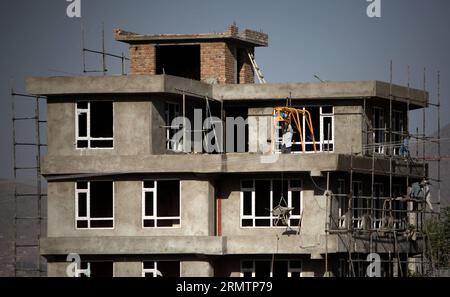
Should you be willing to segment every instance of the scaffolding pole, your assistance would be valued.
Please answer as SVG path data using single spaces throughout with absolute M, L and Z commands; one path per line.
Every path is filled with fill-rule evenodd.
M 86 48 L 85 43 L 85 32 L 84 25 L 85 24 L 81 23 L 81 29 L 82 57 L 83 73 L 101 73 L 105 76 L 108 71 L 106 63 L 106 57 L 109 57 L 121 60 L 121 74 L 125 76 L 125 61 L 131 60 L 125 56 L 123 52 L 119 55 L 107 52 L 106 50 L 105 39 L 104 22 L 102 22 L 102 34 L 101 38 L 102 42 L 102 51 Z M 86 53 L 90 53 L 94 54 L 101 55 L 102 61 L 102 70 L 95 70 L 97 69 L 90 70 L 86 68 Z
M 440 90 L 440 71 L 438 71 L 437 74 L 437 110 L 438 114 L 437 119 L 437 138 L 438 144 L 437 142 L 438 156 L 437 176 L 438 182 L 438 190 L 437 188 L 438 196 L 438 203 L 437 201 L 438 209 L 438 217 L 440 220 L 441 202 L 441 184 L 440 186 L 441 180 L 441 136 L 440 131 L 441 127 L 440 114 L 441 100 L 440 95 L 441 97 Z

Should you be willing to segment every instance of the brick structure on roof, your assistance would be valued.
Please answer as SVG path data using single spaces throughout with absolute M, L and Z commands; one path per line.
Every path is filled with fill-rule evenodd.
M 264 33 L 246 29 L 241 34 L 237 25 L 233 24 L 228 27 L 227 31 L 218 33 L 186 34 L 170 34 L 142 35 L 117 29 L 113 30 L 115 39 L 129 44 L 130 70 L 130 74 L 162 74 L 157 72 L 157 52 L 156 47 L 167 45 L 199 45 L 200 49 L 200 80 L 212 83 L 227 84 L 239 83 L 243 84 L 254 83 L 254 71 L 248 56 L 248 52 L 253 53 L 256 46 L 268 46 L 268 36 Z

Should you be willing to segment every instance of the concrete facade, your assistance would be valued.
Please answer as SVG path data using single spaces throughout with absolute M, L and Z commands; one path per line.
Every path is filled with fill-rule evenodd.
M 386 108 L 390 97 L 388 84 L 377 81 L 253 85 L 253 70 L 247 58 L 239 65 L 236 60 L 237 53 L 230 45 L 239 45 L 239 50 L 267 45 L 267 37 L 256 32 L 244 31 L 241 36 L 233 27 L 221 35 L 158 36 L 116 31 L 116 39 L 130 44 L 131 76 L 30 78 L 27 82 L 27 92 L 37 95 L 46 95 L 48 99 L 48 153 L 42 162 L 42 174 L 48 179 L 48 238 L 41 238 L 41 254 L 48 259 L 48 276 L 65 276 L 67 264 L 65 257 L 70 253 L 77 253 L 87 261 L 113 261 L 113 276 L 142 276 L 143 261 L 180 261 L 180 276 L 241 276 L 241 261 L 271 260 L 273 254 L 278 261 L 301 261 L 301 276 L 323 276 L 325 272 L 325 258 L 331 260 L 327 270 L 337 275 L 339 258 L 345 260 L 349 250 L 356 253 L 368 253 L 372 248 L 364 234 L 357 238 L 336 230 L 327 233 L 327 226 L 338 229 L 339 199 L 326 196 L 327 181 L 332 192 L 337 193 L 341 182 L 347 184 L 348 194 L 351 181 L 360 181 L 367 193 L 372 167 L 377 181 L 386 185 L 390 170 L 395 177 L 394 183 L 405 184 L 407 175 L 412 181 L 420 180 L 427 165 L 406 162 L 401 156 L 390 159 L 380 155 L 375 158 L 368 154 L 367 146 L 371 144 L 367 131 L 371 125 L 371 107 L 376 106 Z M 182 112 L 185 97 L 185 116 L 193 122 L 196 108 L 206 114 L 205 97 L 209 100 L 212 112 L 217 116 L 238 111 L 244 117 L 248 117 L 246 152 L 209 154 L 200 149 L 182 153 L 169 150 L 166 144 L 166 103 L 178 104 Z M 241 227 L 243 207 L 241 184 L 243 180 L 299 181 L 301 185 L 301 222 L 290 230 L 285 227 Z M 285 105 L 289 95 L 293 107 L 304 108 L 333 107 L 333 150 L 293 154 L 279 154 L 275 152 L 275 129 L 273 123 L 273 108 Z M 113 181 L 113 228 L 76 229 L 76 181 Z M 113 147 L 98 149 L 77 149 L 77 102 L 113 101 Z M 143 182 L 147 180 L 179 180 L 179 223 L 172 227 L 143 227 Z M 154 46 L 159 42 L 170 44 L 177 42 L 195 42 L 201 45 L 201 81 L 155 73 Z M 428 93 L 393 85 L 393 101 L 406 118 L 408 109 L 424 108 L 427 103 Z M 390 236 L 374 239 L 375 251 L 385 255 L 395 250 L 400 255 L 420 253 L 420 248 L 402 235 L 395 244 Z M 273 163 L 263 161 L 263 157 L 274 157 Z M 212 78 L 221 84 L 206 82 Z M 408 92 L 410 96 L 407 103 L 404 95 Z M 324 134 L 323 126 L 317 135 Z M 273 204 L 279 197 L 272 197 Z

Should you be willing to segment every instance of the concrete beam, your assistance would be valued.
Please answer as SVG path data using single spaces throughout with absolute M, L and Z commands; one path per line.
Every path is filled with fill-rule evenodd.
M 258 84 L 217 84 L 213 85 L 198 81 L 169 75 L 125 75 L 121 76 L 99 76 L 95 77 L 89 76 L 67 77 L 36 77 L 28 78 L 26 82 L 26 89 L 29 94 L 49 96 L 89 94 L 121 94 L 144 93 L 157 93 L 180 94 L 182 89 L 188 91 L 190 96 L 199 97 L 207 96 L 214 100 L 232 101 L 253 100 L 283 100 L 291 95 L 293 100 L 300 99 L 324 99 L 328 100 L 335 99 L 360 99 L 367 98 L 371 100 L 389 99 L 389 92 L 390 86 L 387 82 L 373 81 L 365 81 L 302 83 Z M 393 100 L 406 103 L 409 99 L 411 109 L 427 106 L 428 93 L 415 89 L 410 89 L 397 85 L 392 85 Z
M 55 96 L 66 95 L 93 94 L 121 94 L 158 93 L 181 94 L 181 90 L 185 90 L 189 92 L 189 96 L 197 97 L 212 96 L 212 89 L 211 85 L 199 81 L 168 75 L 124 75 L 120 76 L 83 76 L 71 77 L 67 76 L 61 77 L 31 77 L 26 80 L 26 87 L 27 93 L 35 95 Z
M 125 237 L 119 236 L 86 236 L 84 237 L 54 237 L 42 238 L 40 242 L 40 251 L 41 255 L 66 255 L 70 253 L 87 254 L 91 255 L 96 254 L 109 255 L 140 254 L 144 255 L 149 254 L 195 254 L 218 255 L 222 254 L 222 238 L 211 236 L 129 236 Z
M 74 156 L 45 156 L 41 165 L 41 172 L 49 180 L 81 178 L 99 175 L 115 175 L 153 173 L 192 173 L 196 174 L 207 173 L 251 173 L 274 172 L 312 172 L 343 171 L 348 172 L 351 168 L 354 172 L 369 173 L 372 167 L 372 159 L 368 157 L 355 156 L 351 162 L 349 155 L 330 153 L 300 154 L 285 154 L 277 155 L 273 163 L 264 163 L 261 154 L 250 154 L 226 154 L 222 155 L 202 154 L 162 155 L 94 155 L 86 156 L 82 155 Z M 423 168 L 421 164 L 413 164 L 407 165 L 403 160 L 393 161 L 392 171 L 393 175 L 402 176 L 408 173 L 412 177 L 419 178 L 423 177 Z M 389 175 L 389 159 L 378 159 L 375 164 L 375 173 L 379 175 Z
M 196 43 L 216 41 L 232 41 L 245 43 L 254 46 L 261 46 L 265 47 L 268 46 L 268 35 L 260 32 L 247 29 L 240 33 L 238 31 L 234 32 L 227 31 L 223 32 L 198 33 L 196 34 L 138 34 L 133 32 L 129 32 L 121 29 L 114 29 L 114 36 L 115 40 L 131 44 L 165 44 Z
M 317 257 L 325 253 L 325 235 L 316 236 L 304 235 L 281 235 L 284 231 L 280 230 L 280 235 L 263 236 L 259 235 L 251 236 L 144 236 L 136 237 L 132 236 L 122 237 L 103 236 L 97 237 L 88 236 L 82 237 L 58 237 L 42 238 L 40 252 L 44 256 L 66 255 L 70 253 L 77 253 L 83 255 L 135 255 L 176 254 L 221 255 L 284 254 L 307 254 Z M 328 253 L 346 253 L 350 234 L 330 234 L 328 238 Z M 372 242 L 375 252 L 385 253 L 394 251 L 394 243 L 392 238 L 385 239 L 378 237 L 373 237 Z M 366 253 L 370 252 L 369 239 L 355 236 L 353 239 L 352 252 Z M 395 251 L 402 253 L 407 251 L 413 253 L 419 253 L 421 249 L 412 247 L 406 238 L 399 236 Z
M 292 100 L 299 99 L 352 99 L 373 98 L 373 100 L 385 99 L 389 99 L 389 83 L 377 81 L 349 81 L 345 82 L 333 81 L 327 82 L 301 83 L 254 84 L 240 84 L 214 85 L 213 90 L 213 97 L 220 98 L 225 101 L 242 100 L 264 100 L 285 99 L 291 96 Z M 415 106 L 420 107 L 426 106 L 428 98 L 428 93 L 415 89 L 409 89 L 411 108 Z M 392 90 L 393 99 L 397 101 L 405 102 L 408 95 L 408 88 L 394 84 Z

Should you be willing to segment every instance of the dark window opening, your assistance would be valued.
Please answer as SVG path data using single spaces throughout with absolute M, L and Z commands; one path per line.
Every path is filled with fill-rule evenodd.
M 159 181 L 144 181 L 144 187 L 143 208 L 144 212 L 143 223 L 143 227 L 175 227 L 176 225 L 180 225 L 180 180 L 161 180 Z
M 270 191 L 271 189 L 270 180 L 256 180 L 255 183 L 255 215 L 258 216 L 270 216 L 271 205 L 270 204 Z M 270 226 L 270 220 L 267 220 L 267 225 L 265 225 L 265 221 L 261 222 L 262 226 Z M 262 221 L 261 220 L 257 220 L 257 224 L 258 226 L 258 221 Z
M 113 101 L 89 101 L 85 102 L 77 102 L 77 112 L 76 116 L 77 125 L 76 142 L 77 148 L 109 148 L 113 147 Z
M 91 137 L 102 138 L 113 137 L 113 105 L 112 101 L 94 101 L 90 103 L 90 127 Z
M 113 262 L 111 261 L 106 261 L 104 262 L 89 262 L 90 272 L 90 277 L 113 277 Z M 83 270 L 88 268 L 88 262 L 82 261 L 80 266 Z M 83 277 L 87 276 L 84 274 L 79 275 Z
M 157 198 L 157 211 L 158 217 L 170 217 L 179 216 L 180 211 L 180 207 L 179 203 L 180 201 L 179 180 L 169 180 L 167 181 L 158 181 Z
M 286 277 L 288 274 L 288 262 L 286 261 L 274 261 L 273 266 L 273 277 Z
M 300 215 L 301 213 L 301 192 L 299 191 L 292 191 L 291 195 L 292 203 L 291 207 L 295 208 L 292 211 L 292 215 Z
M 78 216 L 81 217 L 86 217 L 87 215 L 87 193 L 79 193 L 78 196 Z
M 88 146 L 88 142 L 86 139 L 85 141 L 83 140 L 79 141 L 81 140 L 77 141 L 77 147 L 80 148 L 87 148 Z
M 153 202 L 154 196 L 153 198 L 154 194 L 153 192 L 145 192 L 145 215 L 148 216 L 153 216 L 153 206 L 154 200 Z
M 196 80 L 200 80 L 200 45 L 187 45 L 167 46 L 163 45 L 156 47 L 156 74 L 166 74 L 188 78 Z
M 258 277 L 270 277 L 271 267 L 271 262 L 269 261 L 255 261 L 255 276 Z
M 243 215 L 252 215 L 252 192 L 246 191 L 247 192 L 243 192 Z
M 113 216 L 113 183 L 110 181 L 97 181 L 93 182 L 90 182 L 90 206 L 91 218 L 107 218 Z
M 76 185 L 77 204 L 76 219 L 76 227 L 80 229 L 87 228 L 113 228 L 113 181 L 96 181 L 94 182 L 77 182 Z
M 78 126 L 79 124 L 78 131 L 78 136 L 82 137 L 86 137 L 87 135 L 87 113 L 80 113 L 78 116 Z
M 273 186 L 273 195 L 272 208 L 275 208 L 280 202 L 282 206 L 287 207 L 288 193 L 288 182 L 289 181 L 285 180 L 283 182 L 280 180 L 273 180 L 272 183 L 273 183 L 272 188 Z M 283 196 L 284 200 L 280 198 Z

